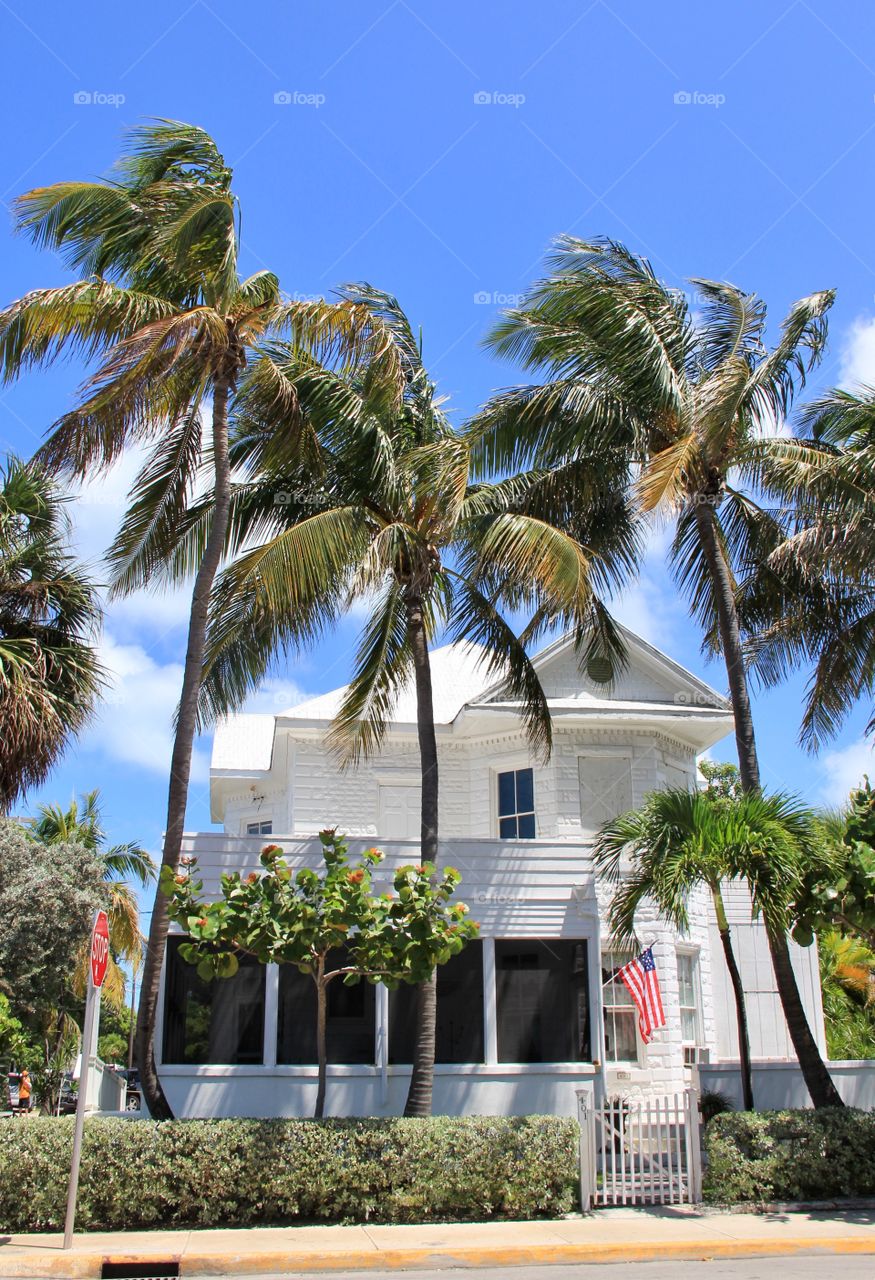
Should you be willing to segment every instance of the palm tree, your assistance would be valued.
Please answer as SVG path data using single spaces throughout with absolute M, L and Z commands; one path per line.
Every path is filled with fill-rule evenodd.
M 832 1057 L 850 1059 L 875 1057 L 875 954 L 857 938 L 843 935 L 835 929 L 818 933 L 818 950 L 827 1038 Z
M 366 309 L 375 332 L 389 335 L 389 347 L 350 370 L 313 359 L 290 344 L 272 344 L 254 363 L 238 396 L 238 429 L 232 453 L 246 479 L 236 493 L 228 553 L 238 556 L 224 571 L 215 593 L 201 709 L 205 721 L 235 708 L 256 686 L 279 651 L 308 641 L 338 619 L 355 598 L 368 602 L 372 615 L 362 631 L 352 680 L 331 731 L 330 742 L 347 765 L 378 749 L 399 690 L 409 681 L 415 686 L 421 773 L 421 846 L 423 862 L 435 863 L 438 856 L 438 769 L 429 645 L 442 630 L 450 640 L 483 644 L 486 673 L 505 680 L 509 697 L 519 701 L 532 743 L 548 752 L 552 731 L 546 700 L 522 642 L 501 612 L 503 603 L 537 612 L 539 627 L 558 617 L 588 624 L 610 639 L 610 620 L 603 616 L 592 584 L 620 577 L 632 557 L 614 520 L 612 543 L 597 554 L 566 531 L 516 509 L 531 477 L 495 486 L 469 483 L 469 445 L 449 424 L 408 319 L 394 298 L 365 285 L 346 288 L 341 303 Z M 434 1052 L 435 980 L 420 987 L 418 1033 L 406 1114 L 429 1114 L 431 1106 Z M 301 430 L 318 448 L 308 470 L 300 468 Z M 173 552 L 181 563 L 188 555 L 185 537 Z
M 751 636 L 749 647 L 757 673 L 768 686 L 779 682 L 792 667 L 813 666 L 801 734 L 803 743 L 815 750 L 835 735 L 856 701 L 875 692 L 875 585 L 871 549 L 875 504 L 875 391 L 867 389 L 860 394 L 836 389 L 808 405 L 801 416 L 802 430 L 811 437 L 805 448 L 788 444 L 784 458 L 779 449 L 773 487 L 784 501 L 792 504 L 796 519 L 788 534 L 743 585 L 739 607 L 742 621 Z M 875 733 L 875 713 L 864 731 Z
M 757 501 L 757 494 L 779 479 L 777 464 L 787 457 L 788 444 L 776 439 L 775 424 L 783 421 L 806 374 L 822 355 L 833 292 L 823 290 L 792 305 L 774 348 L 765 346 L 766 306 L 760 298 L 729 284 L 697 279 L 690 282 L 699 296 L 694 314 L 685 296 L 658 281 L 649 263 L 613 241 L 589 243 L 563 236 L 549 260 L 550 276 L 534 285 L 520 308 L 507 313 L 488 339 L 493 349 L 547 375 L 545 384 L 512 389 L 492 399 L 474 426 L 480 470 L 504 470 L 526 464 L 566 470 L 568 489 L 576 486 L 572 469 L 603 454 L 609 461 L 612 486 L 605 496 L 607 504 L 630 495 L 643 515 L 677 520 L 670 564 L 706 634 L 715 634 L 725 662 L 732 705 L 742 788 L 755 793 L 760 787 L 760 774 L 736 596 L 736 583 L 785 538 L 787 517 Z M 771 930 L 769 942 L 780 997 L 805 1082 L 816 1106 L 842 1104 L 806 1020 L 785 934 Z
M 58 420 L 38 455 L 46 466 L 80 478 L 109 466 L 131 445 L 147 446 L 149 452 L 132 492 L 132 503 L 112 550 L 115 592 L 126 592 L 153 580 L 163 568 L 153 548 L 182 519 L 199 475 L 214 499 L 187 570 L 194 578 L 184 671 L 171 763 L 163 864 L 176 866 L 179 857 L 188 789 L 210 594 L 226 541 L 231 493 L 228 429 L 230 406 L 253 343 L 269 329 L 292 334 L 297 343 L 331 344 L 355 330 L 356 318 L 340 308 L 330 310 L 331 329 L 326 331 L 324 307 L 282 301 L 276 276 L 263 270 L 242 281 L 237 275 L 237 204 L 231 188 L 232 174 L 211 137 L 203 129 L 173 121 L 157 121 L 130 131 L 126 152 L 109 181 L 61 183 L 24 194 L 16 203 L 17 224 L 38 244 L 56 250 L 84 277 L 71 285 L 33 291 L 0 312 L 0 369 L 7 380 L 53 359 L 64 350 L 99 361 L 83 387 L 80 403 Z M 155 1071 L 153 1039 L 161 968 L 168 925 L 166 899 L 156 891 L 143 970 L 137 1026 L 137 1054 L 145 1098 L 156 1119 L 172 1115 Z M 204 416 L 210 420 L 208 443 L 204 436 Z
M 66 810 L 57 805 L 40 805 L 32 826 L 35 837 L 44 844 L 74 842 L 83 845 L 97 856 L 102 866 L 109 893 L 107 910 L 110 940 L 110 953 L 103 993 L 116 1012 L 124 1008 L 126 980 L 119 961 L 128 964 L 135 972 L 139 965 L 144 941 L 139 925 L 139 912 L 136 895 L 126 880 L 131 877 L 144 889 L 155 877 L 156 867 L 151 855 L 135 841 L 107 847 L 101 812 L 99 791 L 95 789 L 81 796 L 81 806 L 74 799 Z M 85 991 L 89 952 L 85 946 L 74 976 L 74 991 L 81 996 Z
M 43 781 L 68 744 L 88 722 L 105 679 L 93 645 L 101 614 L 96 588 L 69 553 L 65 500 L 43 468 L 9 457 L 0 472 L 0 721 L 0 812 L 6 812 L 28 787 Z
M 599 873 L 616 885 L 609 913 L 609 927 L 621 947 L 636 942 L 635 916 L 645 899 L 654 903 L 660 914 L 682 933 L 689 928 L 688 902 L 691 895 L 703 885 L 710 892 L 735 1000 L 744 1109 L 751 1112 L 754 1100 L 746 1006 L 743 983 L 734 952 L 722 891 L 723 883 L 737 874 L 732 859 L 734 837 L 728 813 L 718 798 L 703 791 L 671 790 L 650 793 L 641 808 L 619 816 L 600 829 L 594 849 L 594 862 Z

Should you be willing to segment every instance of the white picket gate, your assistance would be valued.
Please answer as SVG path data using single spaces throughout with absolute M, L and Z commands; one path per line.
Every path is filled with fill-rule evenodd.
M 578 1116 L 580 1127 L 580 1169 L 581 1203 L 584 1212 L 592 1206 L 694 1204 L 701 1200 L 701 1158 L 697 1091 L 692 1090 L 659 1097 L 614 1097 L 596 1105 L 592 1089 L 578 1090 Z

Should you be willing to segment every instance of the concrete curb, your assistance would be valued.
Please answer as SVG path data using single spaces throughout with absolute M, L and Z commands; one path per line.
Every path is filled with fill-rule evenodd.
M 719 1240 L 692 1242 L 641 1241 L 611 1244 L 603 1243 L 507 1247 L 357 1250 L 324 1252 L 301 1250 L 287 1251 L 268 1250 L 233 1253 L 197 1252 L 169 1254 L 82 1252 L 52 1257 L 8 1257 L 0 1247 L 0 1267 L 3 1280 L 99 1280 L 103 1262 L 138 1264 L 178 1262 L 180 1277 L 276 1275 L 297 1275 L 322 1272 L 504 1267 L 532 1265 L 710 1260 L 803 1255 L 854 1255 L 875 1254 L 875 1239 L 850 1239 L 845 1236 L 814 1239 L 803 1236 L 789 1236 L 779 1241 L 741 1241 Z

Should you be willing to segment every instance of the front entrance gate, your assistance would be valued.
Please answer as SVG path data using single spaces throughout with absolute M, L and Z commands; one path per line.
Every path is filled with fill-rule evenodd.
M 690 1089 L 676 1094 L 654 1097 L 613 1097 L 596 1105 L 592 1089 L 578 1090 L 578 1116 L 580 1127 L 581 1204 L 584 1211 L 592 1207 L 627 1205 L 657 1205 L 695 1203 L 701 1201 L 701 1158 L 697 1091 Z

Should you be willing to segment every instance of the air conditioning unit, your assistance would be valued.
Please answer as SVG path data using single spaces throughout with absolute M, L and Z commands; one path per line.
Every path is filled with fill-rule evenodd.
M 683 1050 L 684 1062 L 684 1067 L 696 1067 L 710 1064 L 710 1048 L 703 1046 L 685 1046 Z

